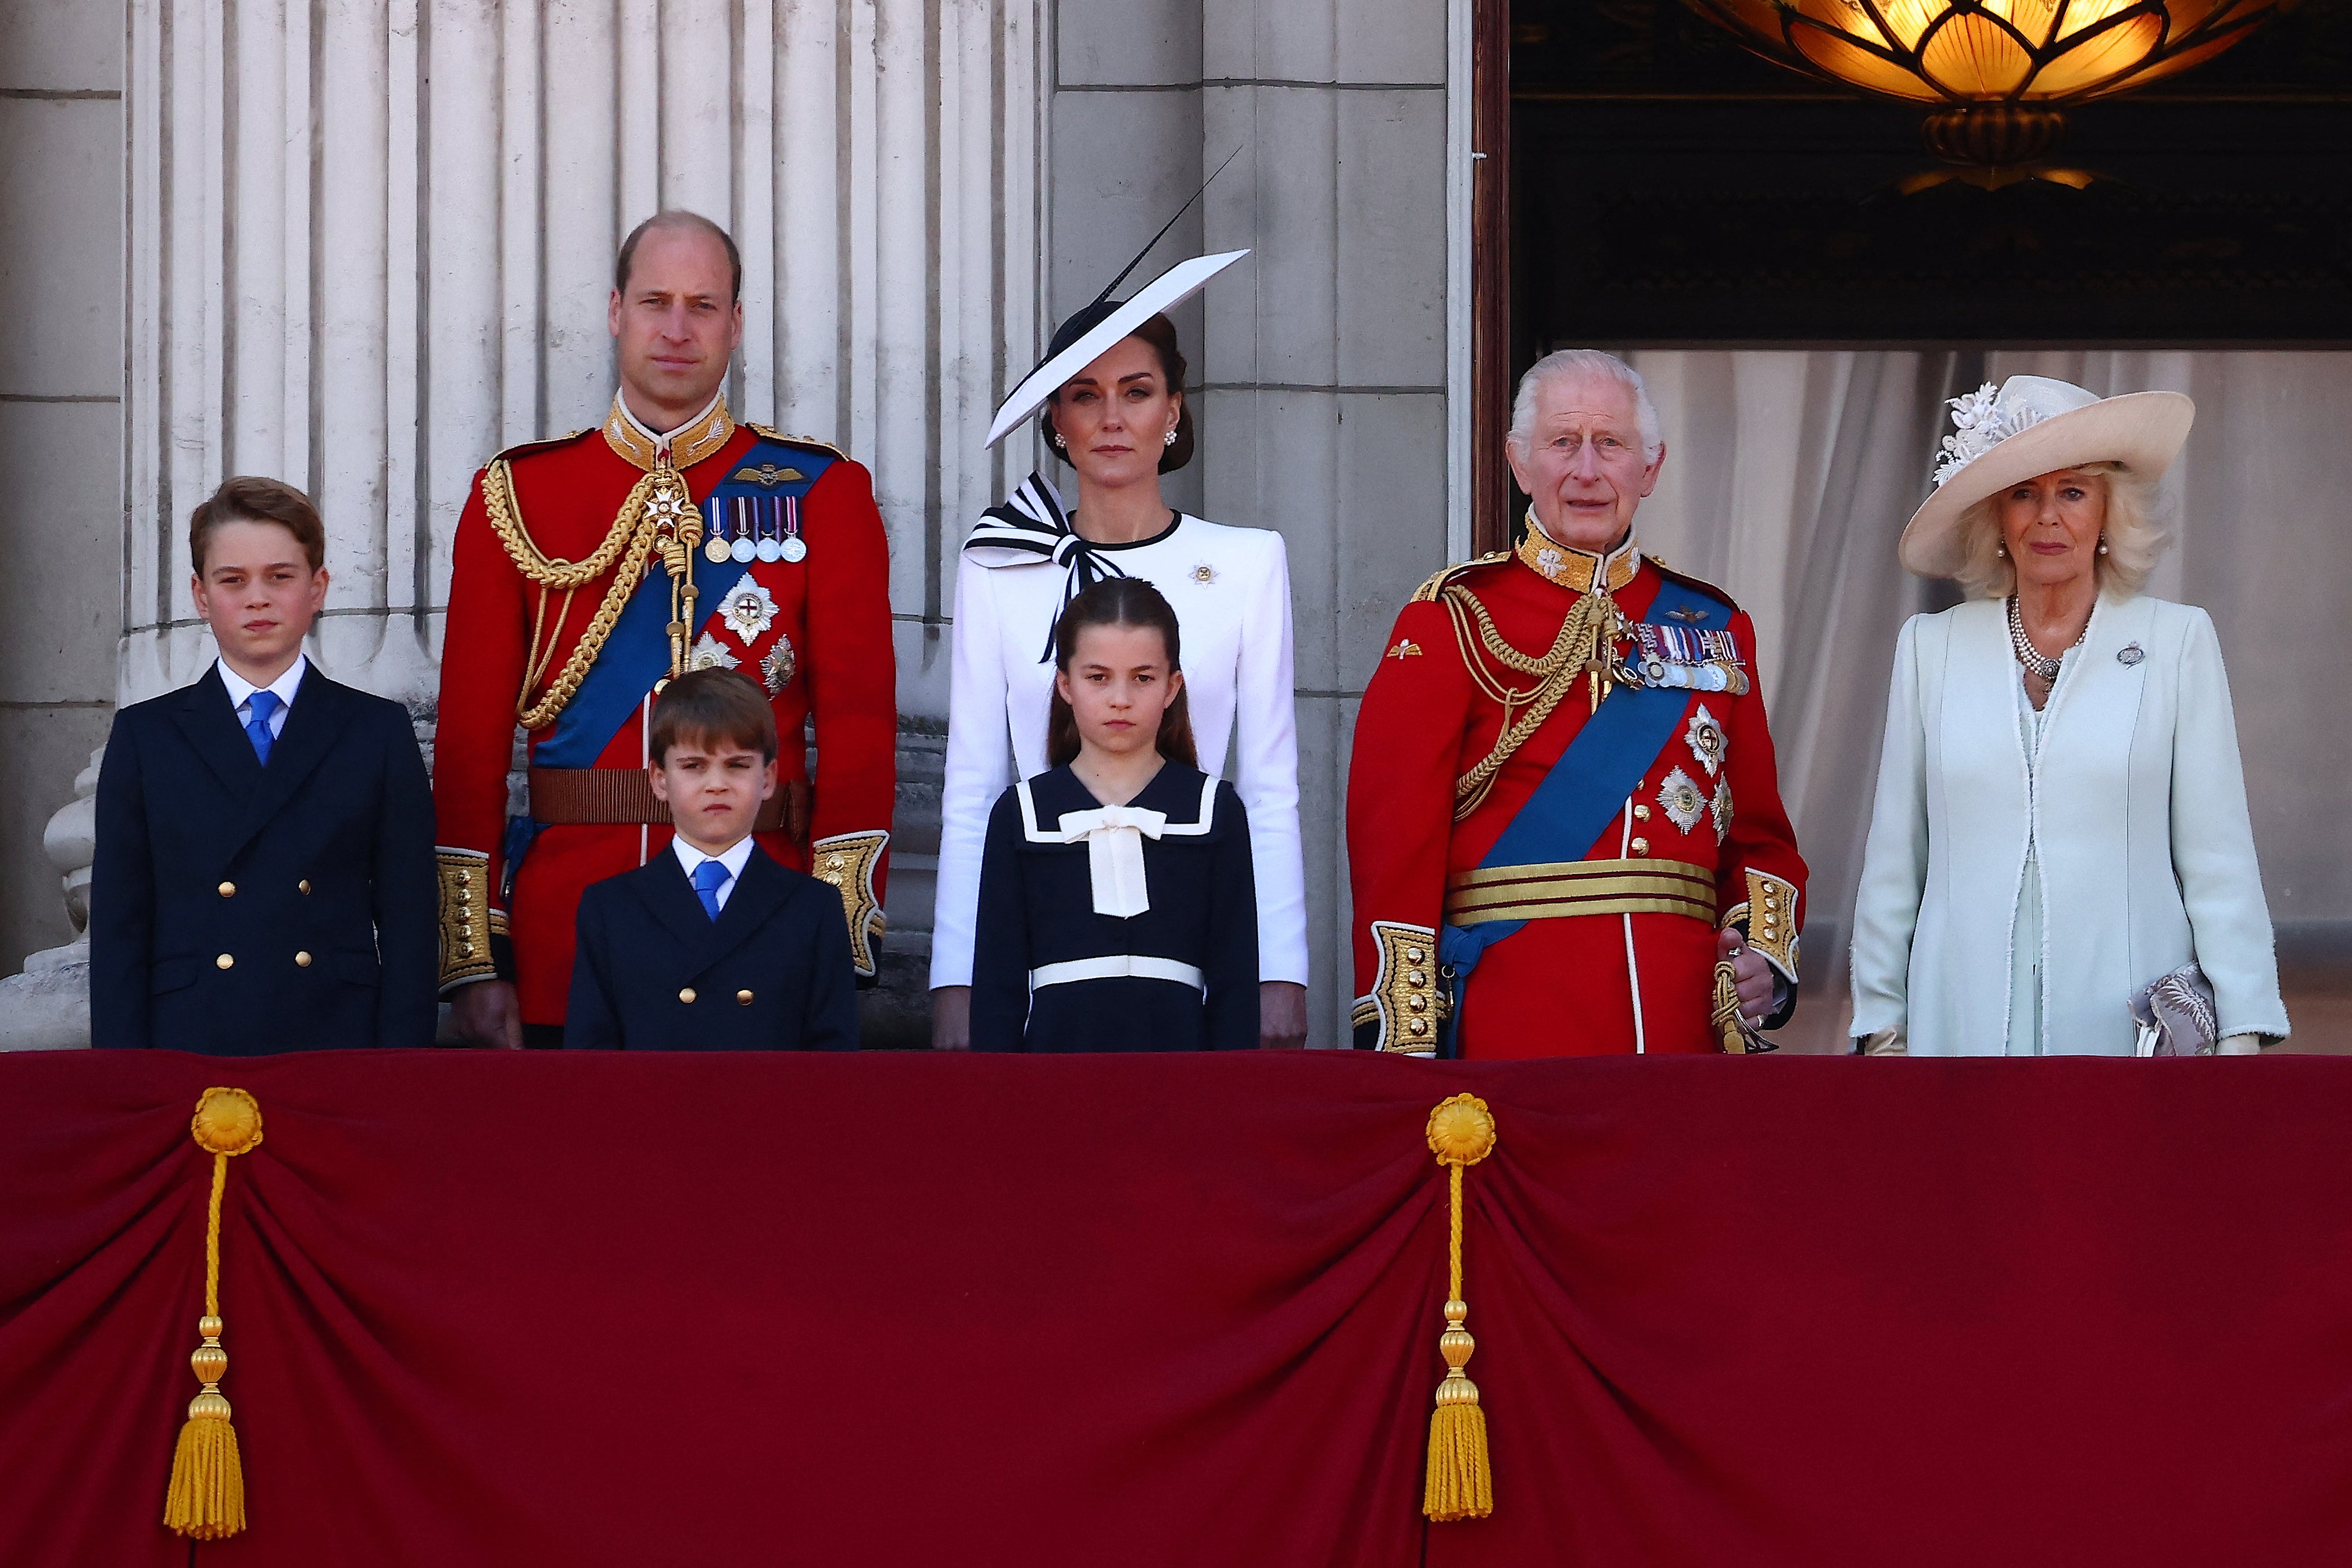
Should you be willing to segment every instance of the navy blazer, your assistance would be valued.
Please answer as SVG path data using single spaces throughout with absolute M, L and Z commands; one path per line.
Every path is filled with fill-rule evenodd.
M 438 924 L 434 818 L 426 773 L 405 708 L 329 679 L 313 664 L 304 674 L 266 768 L 258 762 L 215 666 L 194 684 L 118 712 L 100 766 L 90 902 L 92 1038 L 98 1047 L 161 1047 L 233 1057 L 296 1049 L 431 1045 L 437 1021 Z
M 578 906 L 576 955 L 564 1028 L 566 1048 L 791 1050 L 853 1050 L 859 1043 L 854 970 L 838 890 L 780 865 L 755 846 L 715 922 L 708 916 L 675 851 L 666 847 L 641 868 L 593 883 Z

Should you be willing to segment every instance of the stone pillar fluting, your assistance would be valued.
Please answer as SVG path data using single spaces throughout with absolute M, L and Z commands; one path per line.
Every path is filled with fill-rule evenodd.
M 455 531 L 474 472 L 500 447 L 600 423 L 614 384 L 606 310 L 614 253 L 630 226 L 663 206 L 695 209 L 729 227 L 742 249 L 745 341 L 728 384 L 739 416 L 840 445 L 870 468 L 890 541 L 901 712 L 936 719 L 946 712 L 944 618 L 961 527 L 1024 471 L 1028 455 L 980 452 L 994 397 L 1031 364 L 1040 339 L 1038 280 L 1045 73 L 1040 0 L 132 0 L 128 4 L 124 569 L 117 700 L 136 701 L 196 679 L 215 651 L 190 603 L 187 512 L 229 473 L 278 476 L 310 493 L 327 521 L 331 588 L 310 651 L 328 675 L 407 703 L 429 737 Z M 926 945 L 936 803 L 899 835 L 890 915 L 901 960 Z

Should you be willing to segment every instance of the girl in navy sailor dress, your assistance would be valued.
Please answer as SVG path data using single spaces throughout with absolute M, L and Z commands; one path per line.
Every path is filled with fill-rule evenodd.
M 1007 790 L 993 807 L 986 835 L 978 900 L 971 1030 L 973 1049 L 1037 1052 L 1255 1049 L 1260 1038 L 1256 898 L 1246 814 L 1234 788 L 1197 769 L 1182 689 L 1176 617 L 1163 596 L 1141 579 L 1114 577 L 1076 595 L 1056 626 L 1056 676 L 1046 754 L 1057 765 Z

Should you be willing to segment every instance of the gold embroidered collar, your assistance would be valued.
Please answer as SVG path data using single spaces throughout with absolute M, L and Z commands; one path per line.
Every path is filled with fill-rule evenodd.
M 1580 594 L 1592 591 L 1597 581 L 1612 593 L 1623 589 L 1634 577 L 1642 560 L 1638 544 L 1631 529 L 1622 543 L 1603 555 L 1559 545 L 1543 531 L 1531 509 L 1528 512 L 1526 532 L 1517 551 L 1518 560 L 1549 581 Z
M 673 468 L 683 470 L 720 449 L 730 438 L 737 427 L 725 405 L 723 390 L 696 416 L 665 436 L 649 431 L 631 412 L 617 391 L 603 433 L 608 444 L 621 457 L 644 471 L 652 472 L 666 451 Z

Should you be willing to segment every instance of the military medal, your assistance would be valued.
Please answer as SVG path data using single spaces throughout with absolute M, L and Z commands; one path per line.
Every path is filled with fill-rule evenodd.
M 779 546 L 780 557 L 787 563 L 798 563 L 806 558 L 808 548 L 802 537 L 798 498 L 786 498 L 783 502 L 785 516 L 783 526 L 787 534 Z
M 703 546 L 703 552 L 707 560 L 715 564 L 723 563 L 731 558 L 724 518 L 726 502 L 716 499 L 706 503 L 710 524 L 708 538 Z
M 772 513 L 759 521 L 754 549 L 757 559 L 763 562 L 773 563 L 781 559 L 782 552 L 781 540 L 777 537 L 782 525 Z

